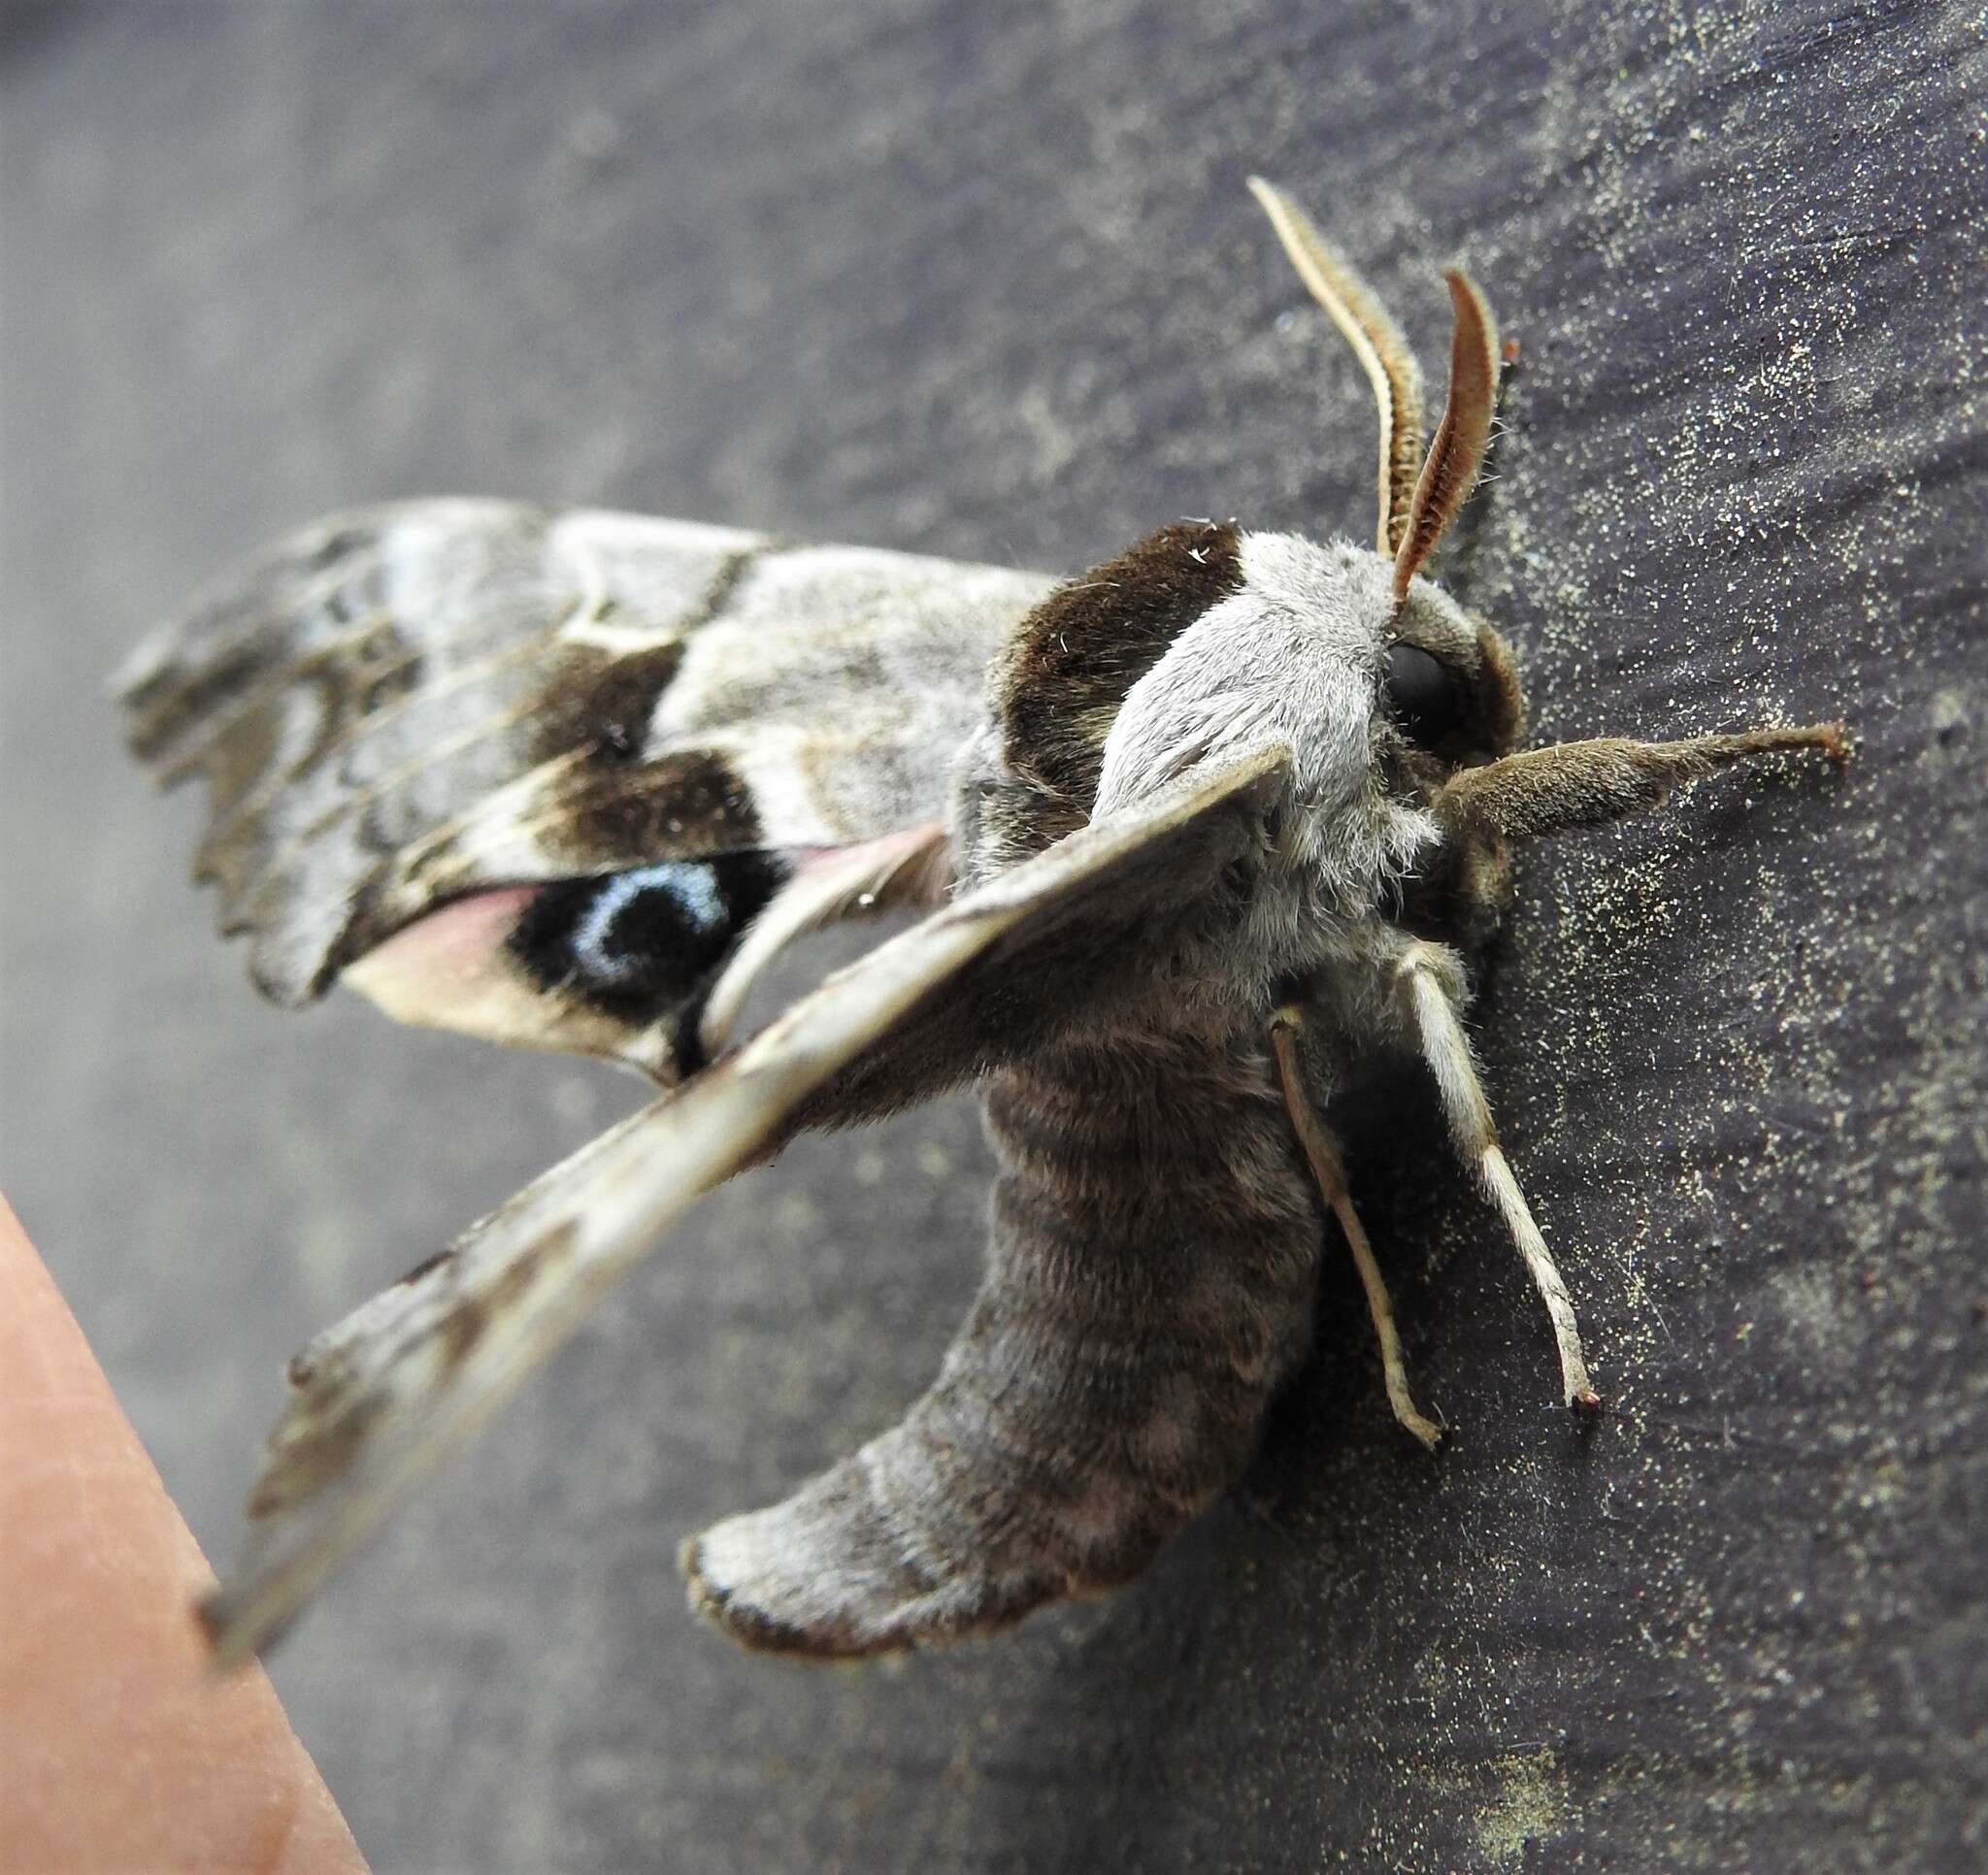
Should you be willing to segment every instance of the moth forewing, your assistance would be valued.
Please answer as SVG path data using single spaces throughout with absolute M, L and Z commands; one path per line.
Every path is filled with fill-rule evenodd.
M 898 836 L 943 816 L 949 762 L 978 719 L 986 661 L 1051 583 L 1038 575 L 867 549 L 796 544 L 697 523 L 494 501 L 428 500 L 353 510 L 293 534 L 219 580 L 136 653 L 118 678 L 132 750 L 162 784 L 204 778 L 210 809 L 195 874 L 220 888 L 223 932 L 248 938 L 257 985 L 293 1005 L 347 980 L 398 1016 L 516 1043 L 619 1056 L 667 1080 L 701 1063 L 697 1030 L 709 971 L 816 857 Z
M 1247 843 L 1251 819 L 1288 758 L 1275 746 L 1187 779 L 1139 810 L 1101 821 L 960 900 L 827 980 L 747 1044 L 552 1168 L 458 1242 L 315 1341 L 291 1365 L 295 1396 L 272 1437 L 268 1462 L 250 1501 L 252 1537 L 238 1572 L 205 1609 L 218 1659 L 233 1660 L 268 1640 L 409 1487 L 476 1430 L 699 1196 L 770 1148 L 806 1102 L 869 1050 L 881 1049 L 902 1078 L 896 1097 L 911 1101 L 978 1066 L 982 1040 L 957 1023 L 942 995 L 974 961 L 986 956 L 1000 974 L 974 987 L 981 998 L 1026 988 L 1070 943 L 1109 939 L 1202 885 Z

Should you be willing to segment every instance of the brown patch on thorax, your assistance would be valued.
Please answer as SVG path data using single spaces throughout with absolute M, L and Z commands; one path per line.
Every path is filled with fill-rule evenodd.
M 1089 814 L 1095 799 L 1105 741 L 1128 690 L 1158 662 L 1184 627 L 1242 585 L 1237 530 L 1234 524 L 1193 521 L 1166 525 L 1122 554 L 1056 589 L 1016 626 L 995 665 L 993 705 L 1003 733 L 1003 757 L 1015 773 Z

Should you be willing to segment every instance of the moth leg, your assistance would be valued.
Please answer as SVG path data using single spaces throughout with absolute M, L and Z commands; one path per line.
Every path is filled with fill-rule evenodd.
M 1835 723 L 1789 728 L 1766 728 L 1660 742 L 1608 738 L 1559 744 L 1514 753 L 1457 773 L 1436 799 L 1437 812 L 1513 838 L 1536 837 L 1607 824 L 1661 803 L 1673 786 L 1757 755 L 1806 748 L 1820 749 L 1840 765 L 1850 752 L 1843 725 Z
M 1397 969 L 1423 1055 L 1435 1076 L 1452 1135 L 1513 1236 L 1550 1317 L 1559 1357 L 1566 1403 L 1585 1407 L 1600 1406 L 1583 1355 L 1573 1301 L 1501 1148 L 1458 1010 L 1462 998 L 1462 969 L 1454 954 L 1443 946 L 1418 941 L 1406 948 Z
M 1385 1282 L 1350 1200 L 1339 1148 L 1306 1093 L 1298 1050 L 1298 1037 L 1304 1026 L 1303 1011 L 1294 1005 L 1284 1005 L 1273 1018 L 1272 1039 L 1286 1106 L 1320 1191 L 1344 1234 L 1361 1280 L 1380 1348 L 1386 1395 L 1397 1421 L 1428 1449 L 1436 1449 L 1443 1430 L 1417 1411 L 1409 1392 L 1397 1330 Z

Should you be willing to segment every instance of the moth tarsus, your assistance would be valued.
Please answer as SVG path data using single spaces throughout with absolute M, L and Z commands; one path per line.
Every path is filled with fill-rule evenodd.
M 1442 1431 L 1411 1399 L 1391 1305 L 1323 1114 L 1347 1068 L 1374 1052 L 1411 1052 L 1430 1069 L 1455 1148 L 1500 1215 L 1546 1308 L 1569 1404 L 1598 1407 L 1569 1293 L 1498 1139 L 1463 1024 L 1474 961 L 1512 898 L 1511 842 L 1616 820 L 1734 761 L 1807 747 L 1847 758 L 1841 725 L 1519 749 L 1525 710 L 1509 647 L 1423 574 L 1481 472 L 1506 345 L 1470 277 L 1447 273 L 1454 332 L 1444 407 L 1425 447 L 1420 371 L 1380 300 L 1287 195 L 1251 180 L 1279 241 L 1368 373 L 1380 421 L 1372 548 L 1204 520 L 1172 523 L 1074 581 L 860 549 L 809 547 L 699 524 L 468 501 L 414 502 L 341 515 L 277 544 L 140 651 L 124 678 L 134 750 L 164 779 L 206 776 L 212 819 L 197 861 L 270 996 L 300 1003 L 346 979 L 398 1018 L 624 1062 L 660 1095 L 303 1350 L 254 1495 L 242 1567 L 204 1607 L 217 1661 L 265 1645 L 398 1497 L 487 1417 L 700 1194 L 808 1130 L 878 1118 L 960 1083 L 981 1083 L 999 1166 L 985 1284 L 938 1381 L 898 1425 L 774 1508 L 724 1521 L 683 1547 L 694 1605 L 747 1645 L 812 1656 L 863 1655 L 990 1630 L 1049 1600 L 1123 1584 L 1248 1464 L 1269 1403 L 1307 1357 L 1322 1244 L 1337 1227 L 1361 1275 L 1394 1417 L 1427 1446 Z M 807 929 L 892 905 L 925 914 L 737 1047 L 731 1034 L 764 967 Z
M 1298 1043 L 1304 1028 L 1304 1011 L 1296 1004 L 1285 1004 L 1274 1014 L 1271 1031 L 1283 1095 L 1294 1127 L 1323 1197 L 1344 1235 L 1362 1285 L 1382 1359 L 1384 1389 L 1397 1421 L 1430 1452 L 1439 1447 L 1445 1429 L 1417 1410 L 1410 1395 L 1397 1329 L 1383 1276 L 1350 1199 L 1340 1148 L 1307 1096 Z

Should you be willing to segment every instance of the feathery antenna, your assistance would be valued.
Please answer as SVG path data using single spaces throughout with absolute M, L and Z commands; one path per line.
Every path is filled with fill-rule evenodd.
M 1464 503 L 1475 481 L 1489 443 L 1500 363 L 1496 320 L 1479 288 L 1459 269 L 1444 270 L 1454 311 L 1450 375 L 1442 416 L 1412 495 L 1396 553 L 1393 586 L 1397 607 L 1406 599 L 1409 583 Z
M 1377 550 L 1384 556 L 1397 554 L 1406 537 L 1422 449 L 1422 390 L 1420 373 L 1405 337 L 1367 283 L 1290 197 L 1254 175 L 1247 181 L 1301 279 L 1345 338 L 1367 373 L 1374 391 L 1379 422 Z

